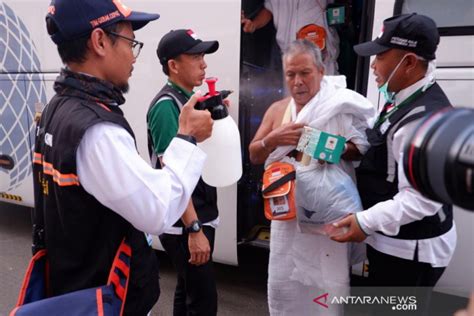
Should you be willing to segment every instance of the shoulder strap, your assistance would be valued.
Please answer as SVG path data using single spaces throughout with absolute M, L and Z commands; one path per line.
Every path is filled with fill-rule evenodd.
M 163 87 L 154 98 L 151 102 L 146 116 L 147 124 L 148 151 L 151 160 L 151 164 L 154 168 L 158 169 L 162 168 L 159 158 L 155 152 L 152 139 L 151 132 L 148 125 L 149 119 L 149 114 L 152 109 L 156 106 L 158 106 L 160 100 L 166 97 L 172 100 L 175 106 L 179 113 L 187 100 L 186 96 L 185 96 L 174 89 L 167 84 Z
M 290 122 L 292 117 L 291 110 L 291 98 L 290 101 L 287 106 L 282 120 L 281 125 L 285 124 Z
M 263 190 L 262 189 L 262 194 L 267 194 L 267 193 L 272 191 L 286 183 L 296 178 L 296 173 L 295 171 L 291 171 L 291 172 L 285 175 L 269 185 L 268 187 Z
M 183 106 L 187 101 L 187 97 L 177 91 L 171 87 L 167 84 L 166 84 L 158 93 L 151 102 L 147 113 L 147 121 L 148 119 L 148 114 L 158 103 L 158 101 L 164 97 L 168 97 L 172 99 L 177 107 L 178 111 L 180 112 Z
M 396 131 L 405 125 L 422 117 L 429 113 L 445 107 L 451 107 L 452 105 L 438 84 L 436 82 L 410 104 L 400 109 L 389 119 L 392 125 L 389 129 Z
M 395 124 L 389 128 L 386 141 L 387 147 L 387 181 L 392 182 L 396 179 L 397 169 L 397 165 L 391 150 L 394 136 L 397 131 L 404 126 L 419 119 L 436 110 L 438 110 L 444 107 L 451 107 L 451 104 L 442 90 L 436 82 L 410 106 L 403 109 L 400 112 L 394 120 Z

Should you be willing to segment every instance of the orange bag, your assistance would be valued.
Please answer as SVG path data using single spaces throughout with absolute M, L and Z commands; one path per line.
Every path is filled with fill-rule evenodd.
M 308 24 L 300 29 L 297 33 L 296 35 L 297 39 L 306 39 L 312 42 L 320 48 L 320 50 L 324 50 L 325 49 L 326 41 L 326 31 L 324 27 L 314 24 Z
M 295 190 L 295 177 L 296 173 L 293 165 L 289 163 L 279 162 L 272 162 L 266 169 L 263 175 L 263 182 L 262 193 L 264 200 L 264 209 L 265 217 L 270 220 L 289 220 L 296 217 Z

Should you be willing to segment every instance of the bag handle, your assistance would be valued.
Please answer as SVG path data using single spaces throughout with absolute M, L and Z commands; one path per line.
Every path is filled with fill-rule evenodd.
M 272 183 L 267 187 L 263 190 L 262 189 L 262 194 L 267 194 L 267 193 L 272 191 L 286 183 L 296 178 L 296 173 L 294 170 L 290 172 Z

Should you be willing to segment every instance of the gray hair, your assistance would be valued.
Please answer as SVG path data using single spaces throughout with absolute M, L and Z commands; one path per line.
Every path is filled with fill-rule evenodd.
M 298 39 L 293 41 L 284 52 L 282 57 L 283 65 L 286 58 L 290 56 L 301 54 L 309 54 L 312 58 L 314 63 L 317 68 L 324 70 L 324 63 L 323 65 L 321 50 L 312 42 L 308 40 L 304 39 Z

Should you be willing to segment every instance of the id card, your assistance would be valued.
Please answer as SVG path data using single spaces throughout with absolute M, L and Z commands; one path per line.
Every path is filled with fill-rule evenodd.
M 317 145 L 319 141 L 320 132 L 317 130 L 307 126 L 305 126 L 303 130 L 303 132 L 300 138 L 296 149 L 301 152 L 311 157 L 313 157 L 313 155 L 316 149 Z
M 273 216 L 286 215 L 289 211 L 289 206 L 287 198 L 285 194 L 284 196 L 279 196 L 271 198 L 270 199 L 270 206 Z

